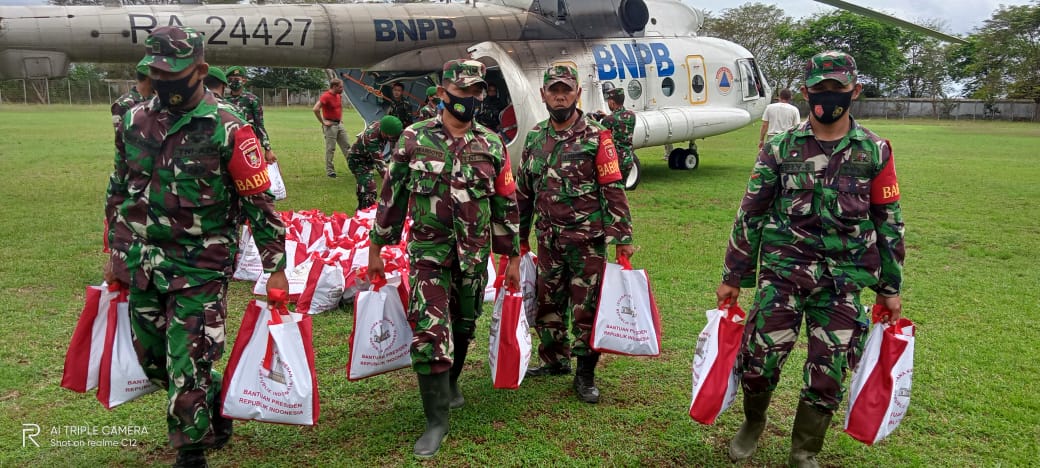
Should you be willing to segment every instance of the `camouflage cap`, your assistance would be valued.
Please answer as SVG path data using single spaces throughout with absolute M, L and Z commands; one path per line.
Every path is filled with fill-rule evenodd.
M 386 115 L 380 119 L 380 132 L 389 137 L 397 137 L 403 132 L 403 125 L 400 119 L 396 116 Z
M 136 72 L 148 76 L 150 72 L 149 64 L 151 60 L 147 57 L 141 59 L 137 64 L 135 68 Z
M 176 26 L 166 26 L 154 29 L 145 41 L 146 53 L 145 60 L 148 66 L 158 70 L 176 73 L 182 71 L 195 63 L 204 59 L 204 37 L 193 28 Z
M 464 88 L 479 84 L 486 86 L 485 76 L 486 70 L 486 66 L 479 61 L 463 59 L 458 59 L 446 62 L 443 68 L 442 79 L 451 82 L 460 88 Z
M 623 88 L 613 88 L 604 92 L 605 98 L 619 101 L 623 101 L 625 96 Z
M 246 69 L 242 66 L 232 66 L 227 68 L 226 75 L 228 78 L 235 77 L 239 77 L 246 78 Z
M 208 76 L 212 77 L 227 85 L 228 81 L 226 77 L 225 72 L 218 67 L 210 66 L 209 69 Z
M 827 79 L 833 79 L 845 86 L 856 81 L 857 73 L 856 63 L 852 56 L 846 53 L 838 51 L 827 51 L 814 55 L 805 65 L 805 87 L 811 87 Z
M 573 89 L 578 89 L 578 73 L 575 67 L 567 65 L 552 65 L 546 69 L 543 79 L 543 88 L 549 88 L 554 84 L 560 82 L 565 83 Z

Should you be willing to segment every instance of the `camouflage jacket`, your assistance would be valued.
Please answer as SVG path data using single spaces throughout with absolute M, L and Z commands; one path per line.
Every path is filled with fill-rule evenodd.
M 415 119 L 413 112 L 413 106 L 406 100 L 408 99 L 402 97 L 400 101 L 389 100 L 389 107 L 387 111 L 387 115 L 391 115 L 396 117 L 401 120 L 403 127 L 406 127 L 414 123 Z
M 835 147 L 832 155 L 828 157 L 814 136 L 809 121 L 773 138 L 759 153 L 734 224 L 726 255 L 723 280 L 726 284 L 742 287 L 754 286 L 757 263 L 802 288 L 811 289 L 825 276 L 832 277 L 838 290 L 849 291 L 870 287 L 881 294 L 894 295 L 900 292 L 904 254 L 904 228 L 899 202 L 899 193 L 891 147 L 888 143 L 853 120 L 851 129 Z
M 601 186 L 597 181 L 596 156 L 600 146 L 601 134 L 608 133 L 603 126 L 583 116 L 567 130 L 557 133 L 548 120 L 541 122 L 528 132 L 517 178 L 517 199 L 520 211 L 520 235 L 523 240 L 528 238 L 534 214 L 539 215 L 536 226 L 539 237 L 551 234 L 558 237 L 562 243 L 580 243 L 603 238 L 608 244 L 632 244 L 632 229 L 628 203 L 622 180 Z
M 129 277 L 119 277 L 120 281 L 145 289 L 151 281 L 163 292 L 190 287 L 209 281 L 221 280 L 230 275 L 237 247 L 238 223 L 241 217 L 250 223 L 266 272 L 284 269 L 284 228 L 270 193 L 265 164 L 251 127 L 208 92 L 197 107 L 184 115 L 174 114 L 163 108 L 158 98 L 134 107 L 121 128 L 115 158 L 115 168 L 110 178 L 105 212 L 109 227 L 108 235 L 117 274 L 129 273 Z
M 372 167 L 385 163 L 383 150 L 389 142 L 392 146 L 396 141 L 389 139 L 384 139 L 380 132 L 380 121 L 376 120 L 367 126 L 362 132 L 357 135 L 357 138 L 349 150 L 348 158 Z
M 118 98 L 114 101 L 111 107 L 111 110 L 113 126 L 117 128 L 121 125 L 124 116 L 129 109 L 135 105 L 147 99 L 139 93 L 134 85 L 129 91 Z
M 635 123 L 635 113 L 623 107 L 605 116 L 601 122 L 607 129 L 611 131 L 619 154 L 631 154 L 633 145 L 632 140 Z
M 499 137 L 485 127 L 475 123 L 465 135 L 457 139 L 450 136 L 443 127 L 442 120 L 438 117 L 414 125 L 405 129 L 393 153 L 387 177 L 383 185 L 375 222 L 370 234 L 373 243 L 387 245 L 399 242 L 406 211 L 410 209 L 412 221 L 408 250 L 412 263 L 424 262 L 447 266 L 452 265 L 456 258 L 463 269 L 485 264 L 490 251 L 511 256 L 519 256 L 518 217 L 514 183 L 505 148 Z
M 418 112 L 418 118 L 420 121 L 425 120 L 436 117 L 438 114 L 438 106 L 435 104 L 428 103 L 420 108 Z
M 223 99 L 237 107 L 238 114 L 244 117 L 253 127 L 256 131 L 262 146 L 265 150 L 271 148 L 268 134 L 264 125 L 264 121 L 263 108 L 259 98 L 254 94 L 243 90 L 241 94 L 236 96 L 229 91 L 224 95 Z

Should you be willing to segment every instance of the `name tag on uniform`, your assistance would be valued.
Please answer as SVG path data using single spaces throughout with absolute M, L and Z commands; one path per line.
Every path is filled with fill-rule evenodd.
M 873 165 L 868 162 L 846 162 L 841 167 L 839 171 L 839 175 L 845 175 L 855 177 L 870 178 L 873 174 Z
M 491 155 L 484 153 L 466 153 L 459 156 L 459 161 L 464 164 L 471 164 L 483 162 L 493 163 Z
M 815 172 L 815 163 L 808 161 L 800 161 L 798 162 L 784 162 L 780 164 L 780 173 L 796 173 Z
M 566 162 L 567 161 L 578 161 L 582 160 L 591 159 L 591 155 L 590 155 L 585 152 L 566 152 L 561 155 L 561 160 Z
M 443 160 L 444 156 L 444 152 L 440 150 L 433 148 L 422 146 L 418 146 L 414 148 L 414 153 L 418 155 L 422 155 L 428 158 L 439 160 Z
M 198 158 L 210 154 L 211 147 L 199 145 L 193 145 L 191 146 L 184 146 L 178 147 L 173 150 L 173 158 Z

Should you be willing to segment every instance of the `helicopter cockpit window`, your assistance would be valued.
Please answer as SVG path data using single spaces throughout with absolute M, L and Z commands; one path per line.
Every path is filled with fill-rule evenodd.
M 743 98 L 746 100 L 757 99 L 764 96 L 764 90 L 758 74 L 756 65 L 749 59 L 742 59 L 738 61 L 741 78 L 743 82 Z
M 670 97 L 674 92 L 675 88 L 675 84 L 673 79 L 669 77 L 670 78 L 665 78 L 662 82 L 662 94 L 667 97 Z

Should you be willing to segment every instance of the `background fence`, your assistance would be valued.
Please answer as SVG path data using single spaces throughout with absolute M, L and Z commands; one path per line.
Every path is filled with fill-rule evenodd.
M 854 116 L 894 119 L 899 118 L 965 119 L 996 120 L 1040 121 L 1040 104 L 1029 100 L 1002 100 L 944 99 L 873 98 L 858 100 L 854 106 Z M 0 104 L 95 104 L 110 103 L 129 90 L 136 83 L 131 80 L 106 80 L 86 81 L 63 78 L 46 80 L 12 80 L 0 81 Z M 253 88 L 248 90 L 260 97 L 263 105 L 269 107 L 274 106 L 313 105 L 324 89 L 293 91 L 283 88 Z M 799 99 L 798 105 L 803 116 L 808 112 L 808 105 Z
M 10 80 L 0 81 L 0 104 L 100 104 L 111 103 L 137 83 L 132 80 L 72 80 L 63 78 L 44 80 Z M 312 106 L 325 89 L 294 91 L 283 88 L 276 89 L 266 88 L 252 88 L 248 90 L 257 95 L 265 107 L 303 105 Z

